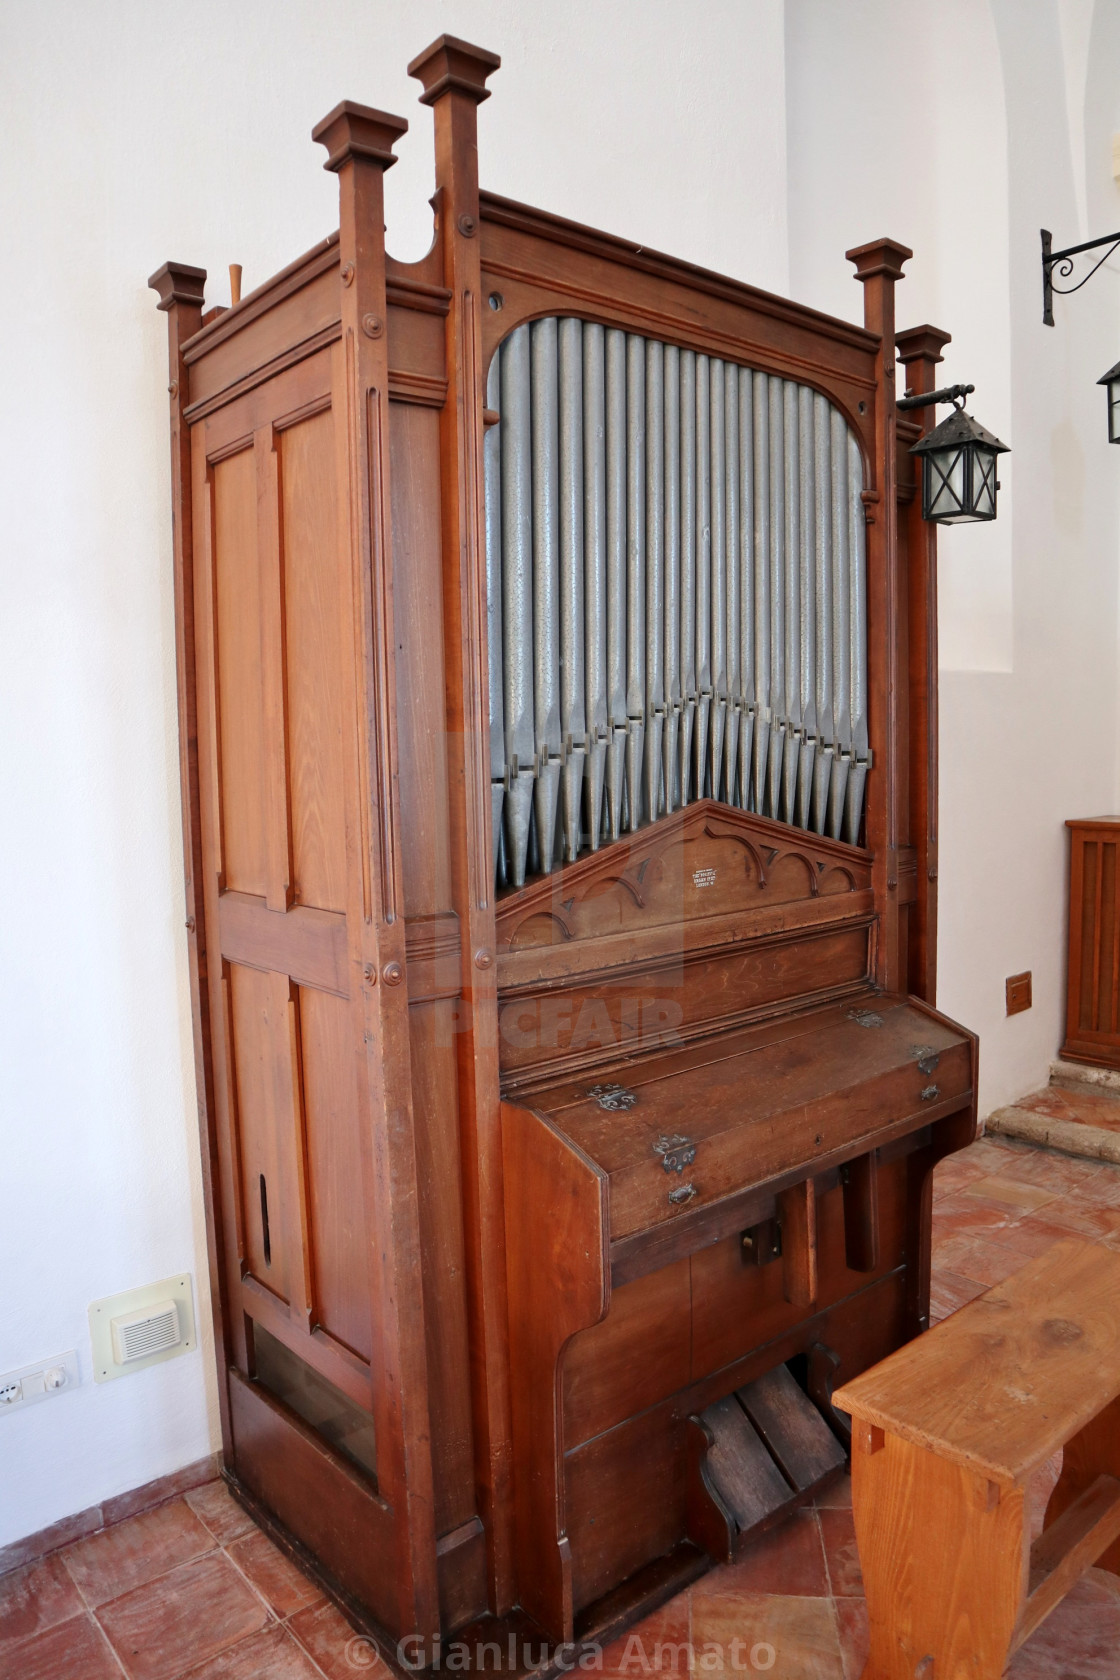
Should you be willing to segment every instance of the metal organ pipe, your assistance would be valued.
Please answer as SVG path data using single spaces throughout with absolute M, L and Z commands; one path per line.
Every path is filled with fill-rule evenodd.
M 490 662 L 490 747 L 495 870 L 499 885 L 517 885 L 704 796 L 854 843 L 859 839 L 868 767 L 866 573 L 861 452 L 842 415 L 812 388 L 655 340 L 565 316 L 516 328 L 499 348 L 489 370 L 486 403 L 500 414 L 485 442 L 485 516 Z

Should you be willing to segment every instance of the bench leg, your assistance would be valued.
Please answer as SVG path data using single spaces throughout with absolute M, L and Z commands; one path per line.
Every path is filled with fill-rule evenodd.
M 1120 1398 L 1114 1401 L 1067 1443 L 1064 1450 L 1062 1471 L 1047 1506 L 1044 1527 L 1050 1527 L 1103 1473 L 1120 1479 Z M 1120 1539 L 1097 1560 L 1097 1566 L 1120 1575 Z
M 857 1420 L 854 1427 L 852 1458 L 854 1516 L 870 1622 L 870 1653 L 864 1680 L 999 1680 L 1010 1654 L 1015 1627 L 1028 1583 L 1023 1489 L 1006 1490 L 923 1449 Z

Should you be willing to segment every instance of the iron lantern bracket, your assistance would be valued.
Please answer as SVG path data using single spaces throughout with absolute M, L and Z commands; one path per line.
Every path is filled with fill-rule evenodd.
M 973 384 L 958 384 L 948 387 L 942 388 L 926 394 L 907 393 L 896 401 L 896 408 L 900 410 L 912 410 L 947 402 L 952 402 L 962 407 L 964 397 L 974 392 L 975 388 Z
M 1058 251 L 1052 251 L 1052 236 L 1049 230 L 1041 229 L 1041 249 L 1043 292 L 1043 324 L 1054 326 L 1052 306 L 1053 294 L 1068 295 L 1078 290 L 1088 282 L 1120 244 L 1120 232 L 1068 247 Z M 1067 287 L 1056 286 L 1053 281 L 1053 271 L 1056 265 L 1060 275 L 1066 279 L 1074 272 L 1073 258 L 1082 253 L 1104 247 L 1109 247 L 1077 284 Z

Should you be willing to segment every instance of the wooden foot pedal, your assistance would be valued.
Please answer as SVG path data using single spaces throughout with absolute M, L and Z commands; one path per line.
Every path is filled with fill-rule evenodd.
M 690 1501 L 690 1532 L 715 1558 L 730 1560 L 746 1537 L 778 1521 L 844 1466 L 847 1456 L 822 1416 L 785 1366 L 780 1366 L 757 1381 L 707 1408 L 693 1423 L 696 1454 Z

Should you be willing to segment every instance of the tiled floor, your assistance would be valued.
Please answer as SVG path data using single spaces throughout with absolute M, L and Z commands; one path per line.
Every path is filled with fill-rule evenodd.
M 219 1483 L 211 1483 L 0 1578 L 0 1675 L 6 1680 L 348 1680 L 382 1667 L 371 1649 L 251 1522 Z M 846 1480 L 731 1565 L 713 1572 L 601 1654 L 601 1672 L 642 1676 L 693 1670 L 694 1680 L 728 1669 L 771 1674 L 775 1680 L 858 1680 L 866 1656 L 866 1616 Z M 1005 1139 L 984 1139 L 938 1168 L 935 1194 L 934 1317 L 944 1317 L 1060 1238 L 1074 1232 L 1120 1248 L 1120 1167 L 1050 1153 Z M 1093 1571 L 1014 1658 L 1007 1680 L 1116 1680 L 1120 1672 L 1120 1581 Z M 1049 1482 L 1037 1488 L 1036 1511 L 1043 1509 Z

